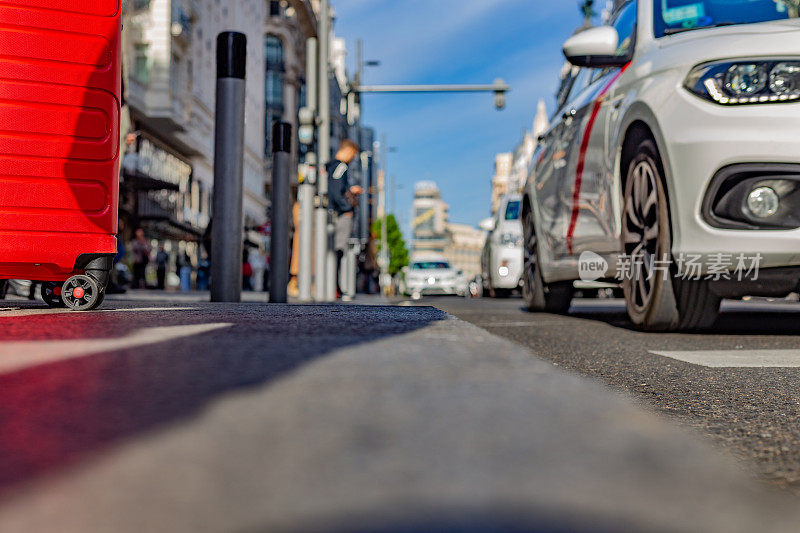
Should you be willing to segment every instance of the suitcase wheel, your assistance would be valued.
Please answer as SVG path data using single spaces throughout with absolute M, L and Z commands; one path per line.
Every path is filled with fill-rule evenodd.
M 71 277 L 62 285 L 61 298 L 66 306 L 75 311 L 89 311 L 98 307 L 102 302 L 104 298 L 104 291 L 99 284 L 93 277 L 86 275 L 76 275 Z
M 66 305 L 61 297 L 62 289 L 62 284 L 54 282 L 42 282 L 41 287 L 41 294 L 42 298 L 47 305 L 52 308 L 61 308 L 66 307 Z

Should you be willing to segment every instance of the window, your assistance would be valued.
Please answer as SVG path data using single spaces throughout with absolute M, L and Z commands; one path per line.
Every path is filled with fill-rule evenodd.
M 797 2 L 793 0 L 740 0 L 736 1 L 724 0 L 654 0 L 654 23 L 655 37 L 659 38 L 674 32 L 721 25 L 757 23 L 767 21 L 798 17 L 798 11 Z
M 144 85 L 149 84 L 150 78 L 150 67 L 148 55 L 149 44 L 137 44 L 135 47 L 134 72 L 134 77 L 136 81 Z
M 272 67 L 283 70 L 284 66 L 284 57 L 283 44 L 280 38 L 275 35 L 269 34 L 265 37 L 265 58 L 268 68 Z
M 573 102 L 584 89 L 589 86 L 593 75 L 596 69 L 586 68 L 581 68 L 579 72 L 575 77 L 567 97 L 565 103 Z
M 520 216 L 520 201 L 509 201 L 506 208 L 505 215 L 505 220 L 518 220 Z
M 637 2 L 633 1 L 623 7 L 614 18 L 612 23 L 619 35 L 619 45 L 617 51 L 618 56 L 632 57 L 634 48 L 636 35 L 637 17 Z
M 265 152 L 269 157 L 271 138 L 272 124 L 284 114 L 284 76 L 285 68 L 283 43 L 277 35 L 267 34 L 264 38 L 265 76 L 265 106 L 266 110 L 265 117 Z
M 412 269 L 417 270 L 425 270 L 446 269 L 450 269 L 449 263 L 440 261 L 423 261 L 419 262 L 416 262 L 413 264 Z
M 269 3 L 269 16 L 281 16 L 282 12 L 281 2 L 277 0 L 271 0 Z
M 273 106 L 283 106 L 283 94 L 284 76 L 282 72 L 267 69 L 265 83 L 265 93 L 266 103 L 268 107 Z

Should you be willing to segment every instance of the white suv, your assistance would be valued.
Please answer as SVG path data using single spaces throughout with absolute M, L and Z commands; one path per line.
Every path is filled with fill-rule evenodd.
M 512 291 L 520 287 L 523 267 L 523 254 L 522 250 L 523 234 L 521 219 L 521 195 L 517 194 L 503 196 L 499 203 L 497 212 L 491 222 L 491 231 L 487 237 L 482 254 L 482 277 L 484 293 L 494 297 L 508 297 Z
M 797 0 L 637 0 L 623 5 L 613 15 L 610 25 L 581 31 L 564 44 L 564 52 L 573 67 L 560 92 L 560 108 L 538 149 L 524 190 L 525 268 L 523 293 L 530 310 L 567 311 L 574 281 L 595 272 L 594 279 L 622 281 L 629 317 L 640 328 L 657 330 L 705 328 L 714 322 L 722 298 L 749 295 L 783 296 L 797 289 L 800 278 L 800 24 Z
M 445 258 L 418 258 L 412 261 L 410 266 L 405 268 L 405 284 L 404 293 L 417 299 L 424 295 L 460 295 L 464 293 L 466 282 Z

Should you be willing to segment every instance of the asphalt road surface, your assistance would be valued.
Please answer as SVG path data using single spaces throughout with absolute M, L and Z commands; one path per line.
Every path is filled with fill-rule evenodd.
M 670 418 L 698 429 L 715 443 L 728 449 L 767 482 L 800 494 L 800 323 L 800 304 L 780 301 L 724 302 L 723 313 L 712 330 L 700 334 L 650 333 L 636 331 L 627 320 L 623 302 L 619 300 L 575 299 L 568 316 L 530 313 L 524 310 L 520 298 L 494 299 L 431 298 L 422 299 L 422 304 L 432 305 L 500 336 L 530 347 L 535 354 L 558 365 L 598 379 L 606 384 L 629 393 L 643 404 Z
M 206 532 L 399 532 L 570 531 L 591 532 L 796 532 L 800 517 L 796 496 L 759 484 L 745 468 L 699 435 L 649 411 L 598 381 L 562 367 L 602 377 L 616 387 L 635 391 L 642 405 L 654 406 L 701 428 L 745 457 L 756 455 L 762 474 L 789 486 L 796 459 L 795 369 L 763 366 L 797 364 L 796 338 L 787 334 L 799 318 L 793 307 L 728 312 L 718 333 L 707 335 L 648 335 L 627 330 L 620 310 L 604 302 L 577 302 L 571 317 L 526 314 L 518 300 L 435 299 L 429 302 L 481 325 L 484 330 L 430 306 L 209 304 L 199 294 L 173 301 L 164 294 L 111 297 L 100 311 L 88 313 L 51 310 L 36 302 L 3 302 L 0 317 L 0 531 L 77 533 Z

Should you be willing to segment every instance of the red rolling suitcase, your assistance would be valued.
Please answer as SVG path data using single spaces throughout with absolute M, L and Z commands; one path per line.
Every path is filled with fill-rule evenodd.
M 118 205 L 119 127 L 121 82 L 120 53 L 120 0 L 0 0 L 0 279 L 18 278 L 43 281 L 42 296 L 50 306 L 66 305 L 77 310 L 93 309 L 102 302 L 116 250 Z

